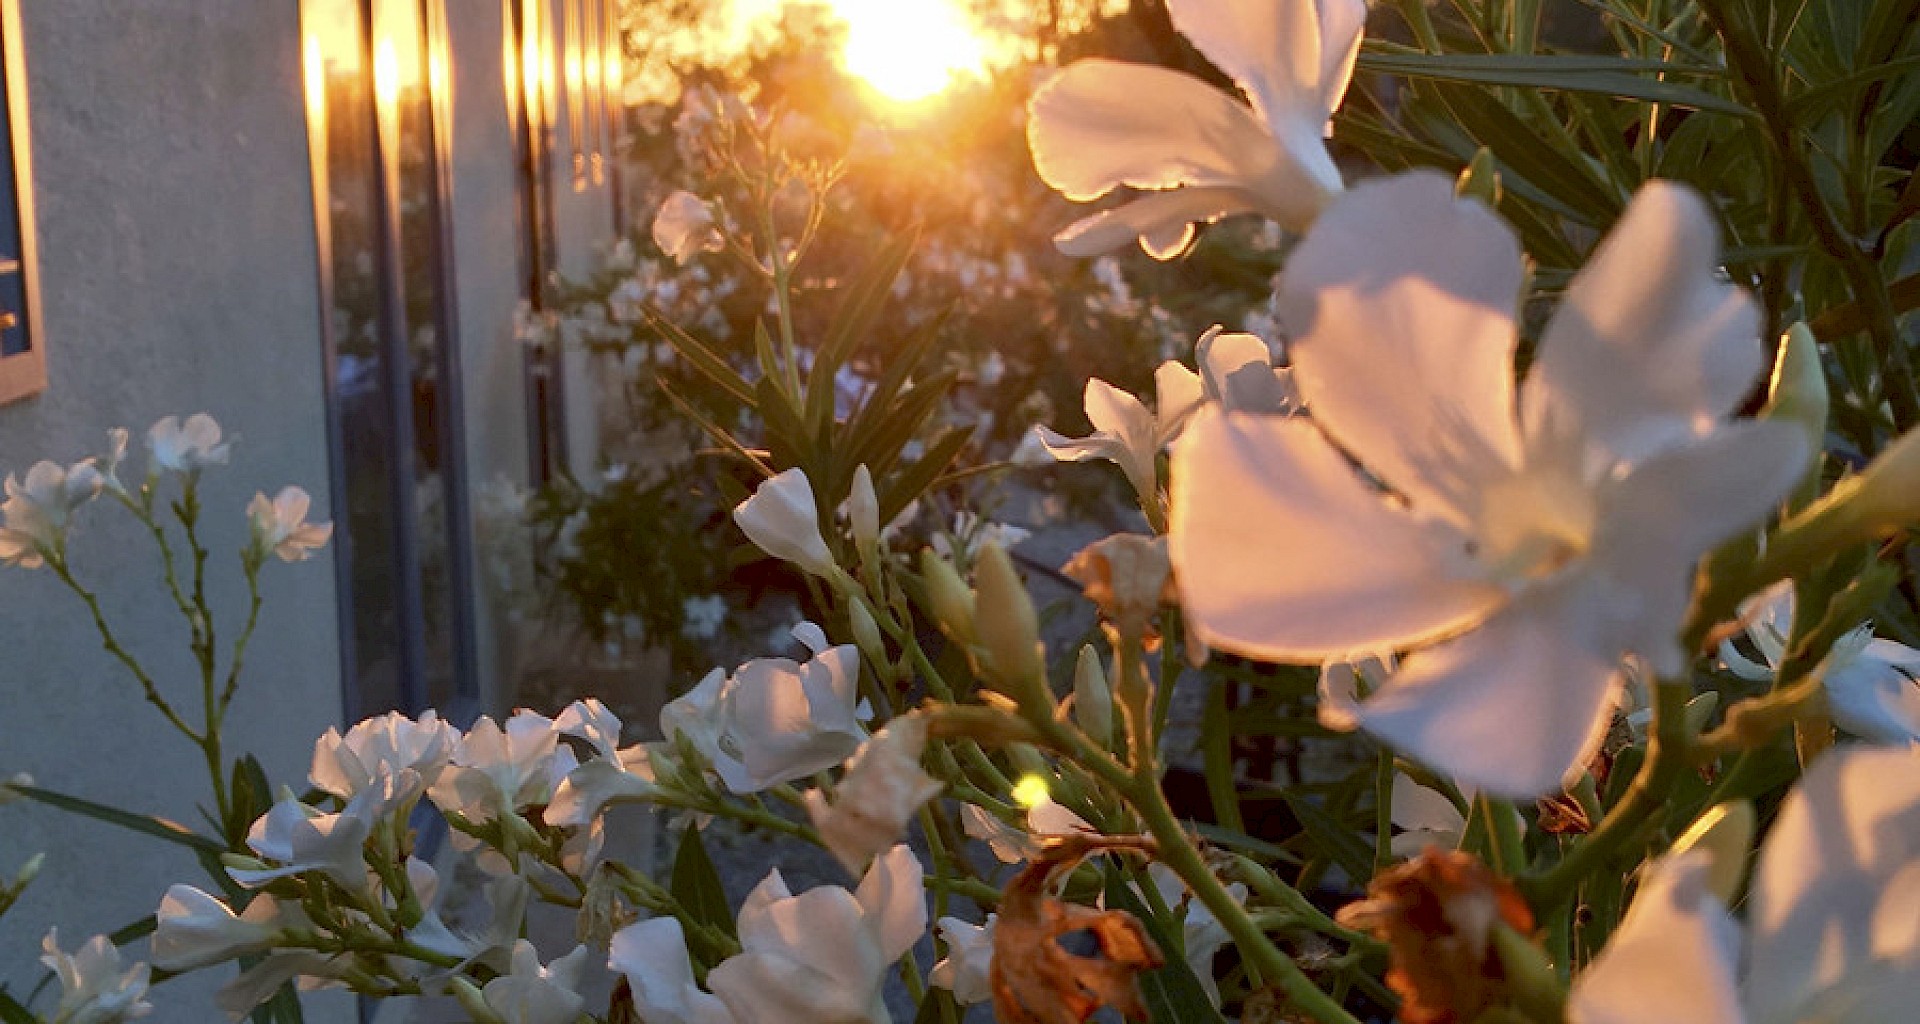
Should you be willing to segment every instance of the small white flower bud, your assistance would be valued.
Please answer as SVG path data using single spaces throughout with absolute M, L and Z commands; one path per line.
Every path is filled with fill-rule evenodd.
M 1107 744 L 1112 736 L 1112 705 L 1111 692 L 1098 654 L 1092 645 L 1083 645 L 1078 658 L 1074 681 L 1074 717 L 1079 727 L 1098 743 Z
M 981 549 L 975 567 L 978 597 L 975 614 L 979 640 L 992 659 L 991 673 L 1024 705 L 1029 697 L 1038 698 L 1043 694 L 1050 707 L 1051 695 L 1045 692 L 1044 646 L 1040 640 L 1037 617 L 1031 598 L 1005 550 L 991 543 Z M 1030 692 L 1037 680 L 1039 692 Z
M 959 575 L 952 563 L 930 548 L 924 548 L 921 557 L 921 571 L 929 604 L 938 623 L 952 638 L 963 644 L 975 643 L 975 624 L 976 596 Z

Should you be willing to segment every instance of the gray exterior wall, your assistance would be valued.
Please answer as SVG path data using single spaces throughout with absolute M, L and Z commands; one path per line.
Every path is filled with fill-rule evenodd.
M 108 427 L 143 429 L 159 416 L 209 410 L 237 440 L 231 468 L 210 473 L 205 488 L 214 603 L 230 616 L 245 606 L 235 553 L 245 538 L 244 507 L 251 494 L 297 482 L 315 495 L 316 519 L 327 516 L 327 447 L 297 5 L 293 0 L 22 0 L 49 389 L 36 398 L 0 408 L 0 469 L 19 472 L 41 457 L 68 461 L 100 449 Z M 46 786 L 197 825 L 208 784 L 196 750 L 168 729 L 97 642 L 77 600 L 44 571 L 0 570 L 0 647 L 9 658 L 0 686 L 0 772 L 29 771 Z M 49 854 L 42 877 L 0 925 L 0 974 L 17 993 L 37 977 L 38 940 L 55 923 L 67 948 L 153 910 L 169 882 L 203 877 L 195 860 L 174 848 L 22 801 L 0 809 L 0 871 L 9 874 L 35 851 Z M 266 604 L 228 731 L 233 747 L 259 751 L 276 782 L 302 783 L 315 736 L 338 718 L 340 703 L 333 562 L 329 553 L 303 565 L 271 564 L 264 573 Z M 181 621 L 158 587 L 155 558 L 118 509 L 102 506 L 85 512 L 74 546 L 77 571 L 99 591 L 106 614 L 175 697 L 194 701 Z M 157 1022 L 214 1021 L 210 991 L 232 968 L 163 985 L 154 995 Z M 221 620 L 223 639 L 238 626 Z

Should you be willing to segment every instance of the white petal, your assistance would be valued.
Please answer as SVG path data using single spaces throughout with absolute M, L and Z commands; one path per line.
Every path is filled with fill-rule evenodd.
M 1308 422 L 1207 410 L 1196 415 L 1175 450 L 1171 552 L 1186 614 L 1204 639 L 1214 646 L 1250 656 L 1315 662 L 1370 648 L 1408 645 L 1446 633 L 1484 617 L 1506 599 L 1501 588 L 1467 579 L 1463 538 L 1442 525 L 1418 521 L 1369 488 Z
M 1279 297 L 1281 315 L 1294 333 L 1288 349 L 1295 381 L 1311 414 L 1366 467 L 1421 508 L 1467 523 L 1466 496 L 1484 478 L 1518 461 L 1519 443 L 1513 420 L 1513 312 L 1521 284 L 1521 257 L 1512 231 L 1479 201 L 1456 198 L 1451 180 L 1428 171 L 1362 183 L 1329 207 L 1290 258 Z
M 1711 865 L 1706 851 L 1698 850 L 1656 862 L 1647 870 L 1629 912 L 1598 958 L 1575 980 L 1569 995 L 1569 1021 L 1579 1024 L 1745 1024 L 1733 976 L 1738 962 L 1738 927 L 1707 883 Z
M 1602 737 L 1620 681 L 1619 655 L 1594 636 L 1597 630 L 1596 589 L 1583 579 L 1573 578 L 1525 594 L 1472 632 L 1409 656 L 1395 675 L 1358 710 L 1361 726 L 1399 750 L 1456 778 L 1460 782 L 1501 796 L 1527 798 L 1557 792 L 1570 770 L 1584 762 Z
M 1169 260 L 1184 254 L 1195 238 L 1194 224 L 1210 224 L 1226 216 L 1259 210 L 1258 201 L 1245 189 L 1223 186 L 1189 186 L 1147 193 L 1136 199 L 1076 221 L 1054 236 L 1055 245 L 1062 254 L 1075 257 L 1090 257 L 1110 252 L 1137 240 L 1145 251 L 1157 260 Z
M 1783 422 L 1744 421 L 1728 425 L 1701 441 L 1663 452 L 1638 466 L 1601 495 L 1600 522 L 1590 559 L 1592 569 L 1614 592 L 1604 610 L 1624 647 L 1648 659 L 1657 675 L 1669 678 L 1682 672 L 1685 655 L 1674 641 L 1691 596 L 1694 563 L 1716 546 L 1759 522 L 1799 479 L 1806 464 L 1806 442 L 1796 427 Z
M 1876 655 L 1876 645 L 1884 645 L 1879 652 L 1895 647 L 1913 657 L 1916 653 L 1890 641 L 1872 640 L 1865 654 L 1828 675 L 1824 682 L 1827 704 L 1834 724 L 1846 732 L 1873 743 L 1899 745 L 1920 742 L 1920 684 L 1915 683 L 1914 673 L 1920 664 L 1903 665 Z
M 1167 7 L 1175 28 L 1246 91 L 1270 122 L 1282 118 L 1304 119 L 1316 129 L 1331 116 L 1345 90 L 1366 16 L 1365 0 L 1168 0 Z
M 1195 357 L 1201 368 L 1206 397 L 1219 402 L 1229 410 L 1264 413 L 1281 413 L 1293 404 L 1294 397 L 1290 374 L 1273 368 L 1271 352 L 1263 339 L 1253 334 L 1233 332 L 1213 334 L 1196 344 Z
M 1875 988 L 1903 987 L 1907 1007 L 1920 998 L 1920 929 L 1891 927 L 1878 913 L 1884 902 L 1897 896 L 1896 884 L 1913 884 L 1912 865 L 1920 860 L 1920 749 L 1836 748 L 1816 761 L 1784 804 L 1763 847 L 1751 886 L 1749 925 L 1751 950 L 1745 990 L 1755 1024 L 1808 1020 L 1814 1000 L 1845 1002 L 1849 987 L 1868 979 Z M 1874 1000 L 1884 1006 L 1884 990 Z
M 1251 109 L 1195 77 L 1160 67 L 1098 59 L 1076 61 L 1040 87 L 1032 99 L 1028 136 L 1037 171 L 1049 185 L 1076 202 L 1096 199 L 1119 185 L 1156 191 L 1186 185 L 1247 187 L 1263 178 L 1282 158 L 1272 134 Z
M 1684 186 L 1658 181 L 1646 184 L 1570 286 L 1564 301 L 1545 331 L 1523 395 L 1522 418 L 1530 438 L 1552 430 L 1573 430 L 1616 460 L 1633 461 L 1674 442 L 1704 433 L 1730 413 L 1756 382 L 1764 366 L 1758 306 L 1745 291 L 1719 278 L 1718 227 L 1705 201 Z
M 911 849 L 903 843 L 875 859 L 860 883 L 855 895 L 883 957 L 890 962 L 904 955 L 926 931 L 928 923 L 926 899 L 923 889 L 924 869 Z
M 1465 826 L 1465 819 L 1459 810 L 1447 796 L 1416 782 L 1404 775 L 1396 774 L 1391 788 L 1390 813 L 1392 823 L 1404 829 L 1453 834 L 1456 839 Z

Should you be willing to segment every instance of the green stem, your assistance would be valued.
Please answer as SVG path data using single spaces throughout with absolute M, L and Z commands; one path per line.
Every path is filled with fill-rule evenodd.
M 154 682 L 137 660 L 118 642 L 106 620 L 95 594 L 79 583 L 71 573 L 63 557 L 49 557 L 46 561 L 57 577 L 82 599 L 90 613 L 97 632 L 101 638 L 103 648 L 117 659 L 134 677 L 141 687 L 145 698 L 157 708 L 171 725 L 197 745 L 202 742 L 200 735 L 191 728 L 159 693 Z

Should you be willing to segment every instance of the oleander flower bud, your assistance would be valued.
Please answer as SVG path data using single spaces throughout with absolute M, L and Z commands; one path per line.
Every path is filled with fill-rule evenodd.
M 1111 691 L 1097 651 L 1092 645 L 1083 645 L 1077 661 L 1074 682 L 1074 718 L 1079 727 L 1098 743 L 1105 744 L 1110 742 L 1112 733 L 1112 702 Z
M 1005 549 L 991 543 L 980 550 L 975 569 L 978 594 L 975 616 L 979 640 L 991 658 L 989 673 L 1001 683 L 1007 694 L 1024 703 L 1044 700 L 1050 709 L 1052 701 L 1047 689 L 1044 649 L 1032 600 Z
M 938 623 L 949 636 L 963 644 L 972 644 L 975 640 L 976 596 L 959 575 L 952 563 L 930 548 L 922 549 L 921 570 L 929 604 Z

